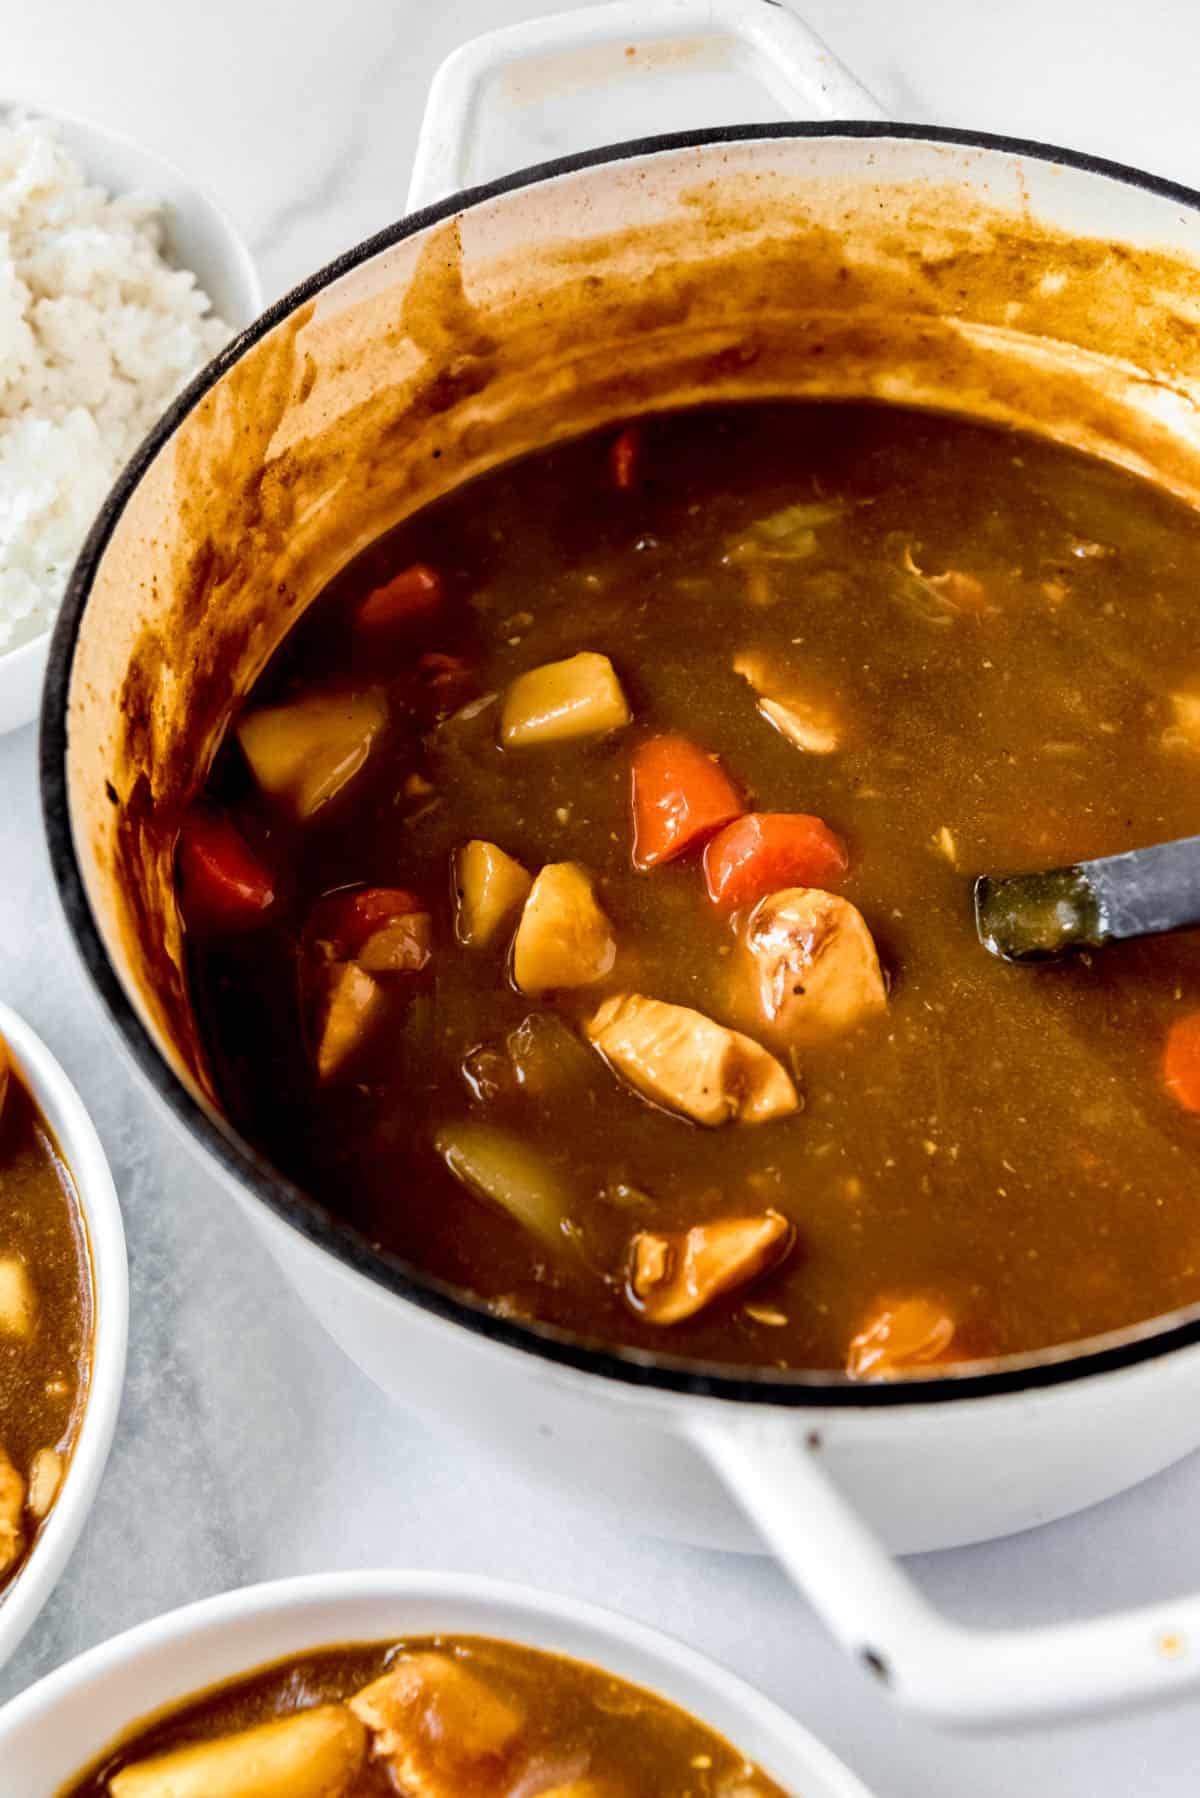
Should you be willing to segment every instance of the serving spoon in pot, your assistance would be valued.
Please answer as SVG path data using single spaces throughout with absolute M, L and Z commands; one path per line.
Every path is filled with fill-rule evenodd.
M 999 958 L 1020 963 L 1056 960 L 1073 951 L 1100 947 L 1112 941 L 1200 926 L 1200 835 L 1042 872 L 980 877 L 973 884 L 976 930 L 982 945 Z

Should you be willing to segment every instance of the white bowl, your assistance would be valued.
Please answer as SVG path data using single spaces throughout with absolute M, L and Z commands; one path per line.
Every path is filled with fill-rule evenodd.
M 81 1426 L 59 1495 L 23 1567 L 0 1596 L 0 1666 L 10 1657 L 40 1611 L 63 1570 L 96 1494 L 109 1451 L 123 1388 L 128 1324 L 128 1286 L 125 1241 L 118 1200 L 102 1145 L 77 1092 L 47 1048 L 19 1016 L 0 1003 L 0 1030 L 16 1069 L 51 1128 L 71 1171 L 87 1235 L 93 1278 L 94 1334 L 89 1386 Z
M 445 1633 L 481 1634 L 575 1657 L 654 1691 L 705 1722 L 766 1770 L 785 1790 L 809 1798 L 871 1798 L 864 1786 L 796 1721 L 745 1683 L 677 1641 L 597 1607 L 514 1584 L 441 1573 L 381 1571 L 310 1576 L 246 1588 L 180 1609 L 115 1638 L 59 1669 L 0 1710 L 0 1766 L 5 1772 L 3 1790 L 27 1798 L 48 1798 L 140 1718 L 254 1667 L 327 1644 Z
M 263 306 L 259 277 L 246 244 L 222 211 L 173 165 L 117 133 L 30 102 L 27 112 L 51 127 L 57 137 L 76 154 L 88 179 L 116 195 L 137 190 L 163 204 L 167 258 L 175 265 L 192 270 L 218 313 L 236 332 L 256 318 Z M 7 652 L 0 651 L 0 736 L 30 722 L 37 715 L 51 632 L 47 631 Z M 0 115 L 21 106 L 18 100 L 0 102 Z

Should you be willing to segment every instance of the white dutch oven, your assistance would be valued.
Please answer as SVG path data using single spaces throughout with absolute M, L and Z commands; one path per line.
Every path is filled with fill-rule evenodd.
M 14 1798 L 48 1798 L 139 1720 L 172 1703 L 260 1666 L 330 1644 L 436 1634 L 474 1634 L 507 1640 L 595 1665 L 664 1697 L 712 1727 L 789 1791 L 807 1798 L 870 1798 L 865 1789 L 833 1755 L 781 1710 L 741 1681 L 682 1644 L 598 1607 L 491 1580 L 433 1573 L 370 1572 L 311 1576 L 243 1589 L 177 1610 L 99 1646 L 52 1674 L 0 1711 L 0 1787 Z
M 418 163 L 414 214 L 305 283 L 220 356 L 166 418 L 123 477 L 80 559 L 53 649 L 44 716 L 44 801 L 57 879 L 82 953 L 127 1048 L 186 1133 L 216 1164 L 297 1289 L 341 1345 L 389 1393 L 461 1428 L 537 1479 L 614 1506 L 637 1527 L 735 1547 L 770 1544 L 850 1652 L 905 1706 L 962 1727 L 1144 1701 L 1200 1685 L 1200 1599 L 1066 1627 L 979 1634 L 936 1617 L 890 1555 L 992 1537 L 1063 1515 L 1146 1477 L 1200 1443 L 1200 1310 L 1062 1351 L 889 1385 L 689 1366 L 603 1347 L 493 1316 L 366 1243 L 264 1164 L 218 1114 L 188 1005 L 171 872 L 176 821 L 202 779 L 231 707 L 326 578 L 386 526 L 500 459 L 646 408 L 753 395 L 867 396 L 944 408 L 1046 432 L 1200 500 L 1200 196 L 1129 170 L 1029 144 L 868 121 L 873 105 L 797 22 L 763 0 L 662 0 L 595 9 L 469 46 L 440 72 Z M 636 142 L 545 166 L 446 199 L 489 69 L 507 80 L 533 46 L 568 72 L 572 45 L 636 38 L 662 55 L 761 54 L 803 102 L 859 121 L 748 127 Z

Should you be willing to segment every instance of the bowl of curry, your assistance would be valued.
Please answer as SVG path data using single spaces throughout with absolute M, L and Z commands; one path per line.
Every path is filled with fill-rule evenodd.
M 1192 585 L 1200 528 L 1200 358 L 1191 321 L 1200 259 L 1200 200 L 1176 186 L 1064 151 L 917 126 L 755 126 L 631 143 L 527 171 L 419 211 L 312 277 L 220 356 L 169 413 L 118 484 L 77 567 L 52 654 L 43 733 L 44 808 L 58 883 L 85 962 L 137 1063 L 335 1337 L 377 1382 L 544 1481 L 691 1540 L 776 1547 L 862 1664 L 906 1703 L 958 1719 L 1080 1706 L 1182 1679 L 1144 1618 L 1110 1632 L 1102 1677 L 1081 1653 L 1078 1686 L 962 1673 L 989 1660 L 910 1602 L 885 1554 L 995 1536 L 1076 1509 L 1155 1471 L 1200 1441 L 1200 1241 L 1196 1221 L 1200 963 L 1192 936 L 1123 946 L 1043 973 L 995 963 L 973 936 L 973 874 L 1054 865 L 1189 832 L 1200 760 Z
M 22 1019 L 0 1004 L 0 1662 L 11 1655 L 53 1588 L 87 1516 L 107 1458 L 123 1382 L 127 1317 L 127 1286 L 124 1243 L 118 1203 L 101 1145 L 80 1100 L 60 1067 Z
M 795 1721 L 749 1687 L 680 1643 L 596 1607 L 498 1582 L 452 1575 L 382 1572 L 316 1576 L 245 1589 L 177 1611 L 118 1637 L 50 1676 L 7 1707 L 0 1721 L 0 1756 L 26 1792 L 70 1798 L 381 1798 L 401 1790 L 437 1798 L 647 1798 L 684 1789 L 700 1798 L 864 1798 L 862 1785 Z

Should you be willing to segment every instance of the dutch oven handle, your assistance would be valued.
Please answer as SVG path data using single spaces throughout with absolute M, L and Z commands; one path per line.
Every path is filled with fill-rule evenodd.
M 864 87 L 842 66 L 811 29 L 777 0 L 611 0 L 605 3 L 522 23 L 474 38 L 451 54 L 435 73 L 420 131 L 407 203 L 410 212 L 440 201 L 480 178 L 471 170 L 476 127 L 490 82 L 507 80 L 506 102 L 533 107 L 572 80 L 569 57 L 635 51 L 648 81 L 664 68 L 654 51 L 670 48 L 670 73 L 687 72 L 679 53 L 693 46 L 707 76 L 713 73 L 715 52 L 726 69 L 746 68 L 748 58 L 784 116 L 829 119 L 878 119 L 882 110 Z
M 777 1416 L 724 1417 L 717 1409 L 692 1416 L 686 1431 L 843 1647 L 903 1707 L 949 1729 L 976 1730 L 1070 1719 L 1101 1710 L 1127 1709 L 1186 1696 L 1200 1686 L 1200 1594 L 1077 1622 L 1020 1629 L 975 1629 L 948 1620 L 935 1610 L 838 1488 L 826 1465 L 821 1433 Z

